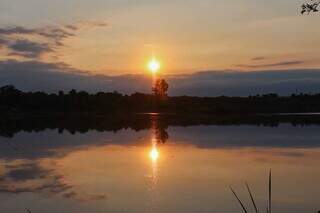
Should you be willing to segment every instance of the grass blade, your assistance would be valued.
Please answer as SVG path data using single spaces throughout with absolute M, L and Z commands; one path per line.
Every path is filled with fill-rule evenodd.
M 249 213 L 248 212 L 244 205 L 235 192 L 232 188 L 231 186 L 230 189 L 240 204 L 242 208 L 245 213 Z
M 269 213 L 273 212 L 271 210 L 272 199 L 271 201 L 272 193 L 272 173 L 270 168 L 269 177 L 269 202 L 268 209 L 268 213 Z
M 248 191 L 253 205 L 256 213 L 258 213 L 259 212 L 254 199 L 253 195 L 247 182 L 245 184 Z

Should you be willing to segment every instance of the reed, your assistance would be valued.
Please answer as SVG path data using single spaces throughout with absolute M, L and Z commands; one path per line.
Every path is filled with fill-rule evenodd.
M 268 187 L 268 201 L 266 209 L 266 213 L 272 213 L 272 173 L 271 168 L 269 172 Z M 259 213 L 259 210 L 256 204 L 256 202 L 254 198 L 254 196 L 251 189 L 250 188 L 249 184 L 246 182 L 245 181 L 245 185 L 250 197 L 250 199 L 254 208 L 255 212 L 255 213 Z M 248 211 L 244 204 L 236 193 L 231 186 L 230 188 L 233 194 L 241 206 L 244 213 L 248 213 Z
M 238 201 L 242 208 L 245 213 L 249 213 L 248 212 L 246 208 L 243 203 L 237 195 L 236 193 L 230 185 L 230 189 Z
M 245 184 L 251 199 L 253 205 L 256 213 L 259 213 L 258 209 L 255 202 L 254 197 L 247 182 Z
M 268 206 L 268 213 L 272 213 L 271 203 L 272 203 L 271 199 L 272 187 L 272 175 L 271 170 L 270 168 L 269 175 L 269 188 L 268 186 L 269 190 L 269 194 L 268 199 L 269 199 Z

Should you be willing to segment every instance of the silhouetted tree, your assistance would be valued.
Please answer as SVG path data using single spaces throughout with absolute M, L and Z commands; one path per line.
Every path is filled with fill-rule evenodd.
M 302 10 L 301 9 L 301 14 L 307 13 L 309 14 L 311 12 L 318 12 L 319 10 L 318 11 L 318 7 L 320 3 L 320 1 L 318 0 L 310 0 L 310 2 L 306 3 L 305 3 L 301 6 Z
M 74 89 L 73 89 L 69 91 L 69 95 L 72 95 L 73 96 L 77 94 L 77 91 Z
M 167 92 L 169 87 L 168 83 L 163 79 L 158 79 L 155 83 L 154 88 L 153 86 L 152 90 L 155 96 L 160 97 L 162 98 L 167 96 Z
M 13 94 L 20 93 L 20 91 L 16 89 L 13 85 L 7 85 L 0 88 L 0 93 L 3 94 Z

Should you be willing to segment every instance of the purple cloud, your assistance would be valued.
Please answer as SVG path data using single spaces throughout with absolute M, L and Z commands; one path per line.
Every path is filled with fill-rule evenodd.
M 46 53 L 51 52 L 53 51 L 48 43 L 42 43 L 34 42 L 25 39 L 21 40 L 18 40 L 13 43 L 14 44 L 8 45 L 8 48 L 12 50 L 12 55 L 17 55 L 29 58 L 37 58 L 43 54 Z
M 252 68 L 256 68 L 273 67 L 282 66 L 297 65 L 302 64 L 305 62 L 300 60 L 297 60 L 293 61 L 285 61 L 274 63 L 261 64 L 253 65 L 247 64 L 249 65 L 241 64 L 235 65 L 238 67 Z
M 79 22 L 75 24 L 71 24 L 58 26 L 48 26 L 37 28 L 28 28 L 20 26 L 16 26 L 10 27 L 0 28 L 0 47 L 5 47 L 10 50 L 9 55 L 13 55 L 28 58 L 38 58 L 45 53 L 53 52 L 58 47 L 64 46 L 64 40 L 68 38 L 76 36 L 78 31 L 83 28 L 98 27 L 105 27 L 110 26 L 105 22 L 94 22 L 86 21 L 84 22 Z M 29 36 L 34 36 L 41 37 L 42 41 L 38 41 L 34 39 L 31 41 Z

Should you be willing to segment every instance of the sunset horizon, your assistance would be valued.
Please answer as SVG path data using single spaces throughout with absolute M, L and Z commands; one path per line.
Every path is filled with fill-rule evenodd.
M 255 213 L 320 213 L 320 186 L 318 182 L 320 159 L 320 0 L 238 0 L 234 1 L 198 0 L 0 0 L 0 212 L 9 213 Z

